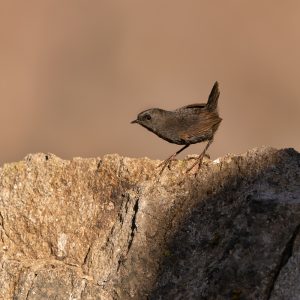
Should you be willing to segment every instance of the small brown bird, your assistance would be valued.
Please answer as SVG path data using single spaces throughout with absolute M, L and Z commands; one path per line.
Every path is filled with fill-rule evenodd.
M 137 119 L 130 123 L 137 123 L 154 133 L 161 138 L 169 142 L 184 146 L 179 150 L 168 158 L 158 166 L 162 166 L 160 173 L 160 175 L 167 166 L 170 168 L 171 161 L 181 152 L 192 144 L 208 141 L 204 149 L 195 162 L 187 171 L 188 172 L 195 166 L 198 164 L 198 170 L 200 169 L 204 155 L 210 145 L 213 141 L 214 135 L 222 120 L 219 116 L 217 108 L 218 100 L 220 94 L 218 82 L 215 82 L 206 104 L 193 104 L 182 107 L 172 111 L 168 111 L 157 108 L 149 109 L 139 113 Z

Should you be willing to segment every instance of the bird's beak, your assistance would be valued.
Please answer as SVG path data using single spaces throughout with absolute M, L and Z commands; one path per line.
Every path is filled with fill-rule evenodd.
M 138 120 L 135 120 L 131 122 L 131 124 L 138 123 Z

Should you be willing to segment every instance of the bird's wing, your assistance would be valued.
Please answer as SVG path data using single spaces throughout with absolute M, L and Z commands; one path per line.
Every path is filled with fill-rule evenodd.
M 203 113 L 196 123 L 194 123 L 190 126 L 181 132 L 179 135 L 181 138 L 187 141 L 199 137 L 208 135 L 213 134 L 216 129 L 221 121 L 222 120 L 217 114 L 207 113 Z

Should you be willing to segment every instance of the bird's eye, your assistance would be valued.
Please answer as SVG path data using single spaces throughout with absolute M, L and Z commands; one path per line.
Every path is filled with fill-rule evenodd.
M 150 120 L 151 120 L 151 116 L 148 114 L 146 114 L 145 117 L 145 119 Z

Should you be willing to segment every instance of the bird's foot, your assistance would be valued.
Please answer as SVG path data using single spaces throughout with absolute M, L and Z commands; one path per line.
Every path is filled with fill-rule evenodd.
M 187 169 L 186 173 L 189 173 L 197 164 L 198 166 L 196 172 L 194 173 L 195 177 L 196 175 L 200 169 L 202 165 L 204 155 L 200 155 L 196 160 L 195 163 L 191 164 L 193 165 Z
M 199 159 L 199 155 L 195 156 L 190 156 L 185 159 L 185 160 L 189 161 L 190 160 L 198 160 Z M 205 153 L 203 157 L 203 158 L 210 159 L 210 155 Z
M 159 175 L 161 175 L 166 167 L 168 167 L 169 170 L 171 170 L 171 162 L 175 160 L 175 156 L 177 155 L 172 155 L 172 156 L 168 158 L 158 165 L 157 168 L 163 167 L 162 168 L 159 173 Z

